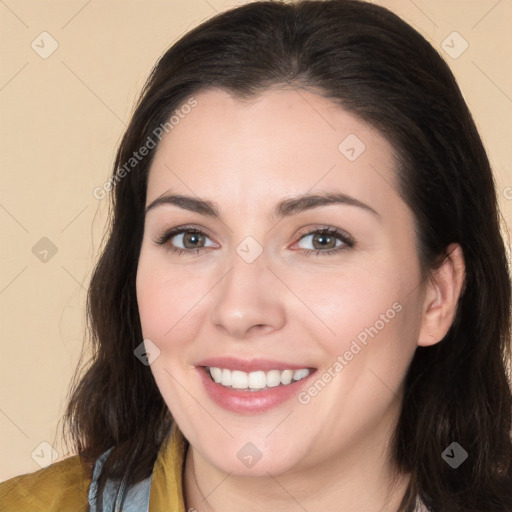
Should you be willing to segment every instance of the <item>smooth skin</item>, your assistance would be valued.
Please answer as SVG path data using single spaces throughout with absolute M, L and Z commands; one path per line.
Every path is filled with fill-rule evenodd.
M 268 89 L 255 98 L 242 101 L 221 90 L 209 89 L 196 94 L 197 105 L 165 136 L 158 147 L 149 173 L 146 204 L 173 193 L 215 202 L 221 217 L 214 217 L 169 204 L 158 204 L 147 211 L 137 276 L 137 297 L 144 338 L 154 342 L 161 354 L 150 366 L 162 396 L 190 444 L 185 465 L 184 488 L 186 507 L 201 511 L 320 511 L 325 512 L 396 511 L 410 478 L 403 474 L 391 494 L 387 490 L 394 472 L 388 461 L 389 442 L 400 411 L 404 377 L 417 346 L 438 343 L 452 324 L 464 279 L 464 262 L 460 246 L 452 244 L 447 258 L 430 280 L 422 282 L 415 239 L 413 214 L 394 188 L 395 166 L 392 146 L 375 129 L 316 92 L 285 87 Z M 318 369 L 303 391 L 330 368 L 364 329 L 374 325 L 396 302 L 403 307 L 323 389 L 304 406 L 296 397 L 262 414 L 241 414 L 223 409 L 208 397 L 196 364 L 209 357 L 230 356 L 245 360 L 265 358 Z M 374 210 L 352 204 L 329 204 L 278 217 L 272 214 L 278 202 L 304 194 L 342 193 Z M 242 259 L 236 248 L 249 236 L 264 250 L 251 264 Z M 352 162 L 338 146 L 352 133 L 365 145 L 365 150 Z M 261 460 L 247 468 L 236 455 L 249 441 L 261 452 Z M 160 245 L 155 242 L 169 229 L 187 225 L 202 231 L 204 235 L 178 234 Z M 338 229 L 354 241 L 352 245 L 332 235 L 314 234 L 325 227 Z M 172 253 L 172 247 L 188 252 Z

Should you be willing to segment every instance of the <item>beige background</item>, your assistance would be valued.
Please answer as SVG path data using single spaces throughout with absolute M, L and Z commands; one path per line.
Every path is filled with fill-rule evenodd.
M 58 1 L 28 1 L 0 0 L 0 107 L 2 114 L 0 126 L 0 226 L 1 232 L 0 275 L 1 354 L 0 363 L 0 480 L 37 469 L 52 457 L 50 443 L 61 458 L 64 454 L 57 426 L 64 409 L 68 387 L 78 360 L 83 336 L 85 293 L 105 225 L 107 200 L 97 201 L 91 192 L 108 178 L 116 146 L 133 107 L 133 103 L 155 61 L 182 33 L 213 14 L 237 3 L 218 0 L 119 1 L 104 0 Z M 439 49 L 453 69 L 480 130 L 493 165 L 506 222 L 512 223 L 512 153 L 509 128 L 512 110 L 511 35 L 512 4 L 511 0 L 379 0 L 413 25 Z M 456 60 L 447 54 L 441 44 L 455 30 L 470 44 Z M 46 31 L 58 42 L 58 49 L 44 60 L 39 54 L 52 49 L 49 37 L 39 35 Z M 463 41 L 452 36 L 445 43 L 460 51 Z M 58 252 L 45 254 L 48 242 L 39 242 L 44 236 L 51 240 Z

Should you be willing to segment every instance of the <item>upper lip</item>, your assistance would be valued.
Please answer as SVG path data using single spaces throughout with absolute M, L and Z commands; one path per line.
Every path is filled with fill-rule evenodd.
M 226 369 L 243 371 L 248 373 L 256 371 L 285 370 L 290 369 L 292 370 L 305 369 L 303 368 L 314 369 L 306 364 L 299 365 L 276 360 L 262 359 L 256 358 L 248 360 L 239 359 L 231 357 L 213 357 L 201 361 L 196 364 L 196 366 L 207 367 L 214 367 Z

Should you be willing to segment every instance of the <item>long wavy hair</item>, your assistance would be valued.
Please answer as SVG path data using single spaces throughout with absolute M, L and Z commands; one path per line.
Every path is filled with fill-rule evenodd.
M 430 511 L 512 511 L 512 402 L 510 376 L 510 313 L 511 287 L 505 248 L 500 232 L 500 217 L 492 172 L 478 131 L 453 75 L 441 56 L 418 32 L 386 8 L 357 0 L 329 0 L 286 3 L 267 1 L 250 3 L 214 16 L 183 36 L 159 59 L 145 85 L 118 150 L 112 176 L 110 221 L 101 253 L 90 282 L 87 307 L 92 357 L 82 367 L 72 386 L 63 430 L 89 469 L 100 454 L 112 447 L 100 480 L 100 490 L 107 479 L 119 479 L 129 486 L 151 475 L 159 448 L 173 421 L 149 369 L 133 355 L 142 338 L 135 285 L 139 253 L 143 235 L 147 177 L 154 150 L 126 172 L 131 157 L 192 95 L 209 88 L 220 88 L 239 98 L 251 98 L 268 87 L 284 85 L 305 88 L 325 96 L 377 129 L 395 149 L 397 191 L 415 214 L 417 255 L 425 278 L 444 260 L 448 244 L 459 243 L 463 249 L 467 276 L 453 324 L 442 342 L 429 347 L 418 347 L 406 376 L 403 405 L 392 443 L 392 459 L 399 469 L 412 475 L 399 511 L 412 511 L 418 495 Z M 468 459 L 454 470 L 442 458 L 443 451 L 455 440 L 468 452 Z

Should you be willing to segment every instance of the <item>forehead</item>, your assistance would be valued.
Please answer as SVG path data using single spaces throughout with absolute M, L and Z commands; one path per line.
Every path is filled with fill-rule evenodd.
M 170 189 L 175 192 L 200 195 L 223 203 L 230 202 L 236 207 L 272 202 L 286 196 L 319 190 L 334 190 L 355 196 L 362 200 L 379 203 L 400 199 L 392 186 L 395 165 L 392 146 L 372 127 L 330 100 L 305 89 L 270 89 L 249 100 L 239 100 L 224 90 L 210 89 L 194 95 L 195 106 L 179 116 L 179 120 L 163 138 L 157 149 L 148 177 L 147 204 Z

